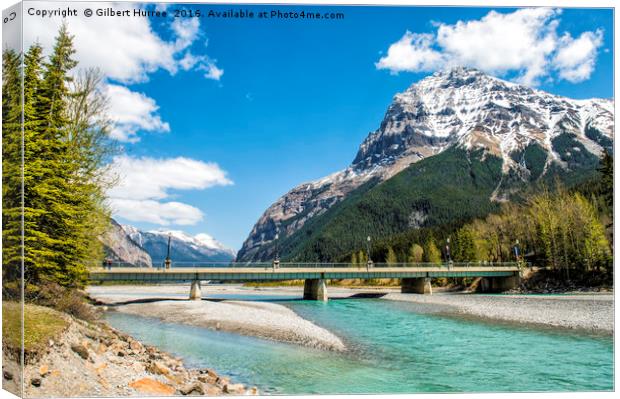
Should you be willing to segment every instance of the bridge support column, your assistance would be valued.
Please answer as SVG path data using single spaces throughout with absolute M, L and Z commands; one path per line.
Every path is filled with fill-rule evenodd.
M 201 290 L 201 285 L 199 280 L 194 280 L 193 282 L 192 280 L 189 298 L 191 300 L 200 300 L 202 299 Z
M 306 279 L 304 283 L 304 292 L 303 299 L 327 301 L 328 299 L 326 284 L 324 279 Z
M 479 291 L 484 292 L 503 292 L 517 287 L 520 283 L 520 278 L 518 274 L 513 276 L 499 277 L 485 277 L 481 279 L 479 286 Z
M 432 295 L 431 279 L 426 277 L 419 278 L 401 278 L 401 293 L 407 293 L 428 294 Z

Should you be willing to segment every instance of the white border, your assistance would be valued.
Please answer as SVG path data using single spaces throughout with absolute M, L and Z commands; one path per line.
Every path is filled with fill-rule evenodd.
M 536 0 L 495 0 L 491 2 L 478 0 L 465 1 L 461 0 L 445 0 L 441 1 L 425 0 L 316 0 L 310 1 L 290 0 L 286 1 L 270 0 L 256 0 L 224 1 L 219 0 L 186 1 L 173 0 L 169 1 L 154 1 L 145 3 L 180 3 L 223 4 L 240 5 L 244 4 L 311 5 L 340 5 L 344 6 L 355 5 L 400 6 L 454 6 L 477 7 L 532 7 L 593 8 L 614 8 L 614 99 L 617 98 L 617 88 L 615 84 L 615 78 L 618 73 L 618 67 L 615 61 L 615 56 L 618 52 L 618 36 L 615 21 L 615 12 L 616 2 L 612 0 L 552 0 L 548 1 Z M 386 397 L 416 399 L 454 398 L 471 399 L 483 399 L 487 398 L 512 399 L 523 398 L 578 399 L 616 398 L 616 393 L 571 392 L 567 393 L 485 393 L 463 394 L 407 394 L 389 395 L 385 394 L 377 395 L 320 395 L 321 398 L 346 399 L 368 397 Z M 614 388 L 618 389 L 620 379 L 615 369 L 618 362 L 618 352 L 615 345 L 618 335 L 617 328 L 614 332 Z M 619 167 L 615 161 L 614 198 L 618 198 L 620 191 L 618 183 Z M 0 6 L 2 10 L 18 2 L 11 0 L 0 0 Z M 6 391 L 0 390 L 0 399 L 18 397 Z M 276 396 L 282 398 L 312 398 L 318 395 L 308 395 L 290 396 Z M 98 2 L 94 1 L 68 0 L 51 2 L 79 3 Z M 617 260 L 620 252 L 617 245 L 614 245 L 614 259 Z M 614 306 L 614 320 L 619 320 L 619 312 L 618 307 Z M 614 237 L 618 237 L 620 230 L 617 222 L 614 227 Z M 617 287 L 617 270 L 614 276 L 614 287 Z M 614 103 L 615 116 L 618 108 Z M 614 291 L 614 304 L 617 296 Z M 259 396 L 269 398 L 275 396 Z

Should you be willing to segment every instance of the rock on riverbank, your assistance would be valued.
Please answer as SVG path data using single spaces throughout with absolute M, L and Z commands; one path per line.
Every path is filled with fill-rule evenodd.
M 391 293 L 382 298 L 390 300 L 406 301 L 429 306 L 438 306 L 442 308 L 441 312 L 466 315 L 485 319 L 528 324 L 551 327 L 578 330 L 608 335 L 613 334 L 614 325 L 613 321 L 614 309 L 613 294 L 587 294 L 544 296 L 455 294 L 427 295 Z
M 243 385 L 233 383 L 227 378 L 209 369 L 186 369 L 181 360 L 148 345 L 144 345 L 130 336 L 111 328 L 103 323 L 88 323 L 59 314 L 69 319 L 69 325 L 57 342 L 51 341 L 45 351 L 35 360 L 26 365 L 24 375 L 25 389 L 24 396 L 29 397 L 147 396 L 187 395 L 258 394 L 257 388 L 246 389 Z M 12 362 L 5 357 L 4 362 Z

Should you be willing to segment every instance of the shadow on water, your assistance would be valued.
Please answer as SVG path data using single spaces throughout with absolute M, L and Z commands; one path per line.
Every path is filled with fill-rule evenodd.
M 295 297 L 285 296 L 287 297 L 261 296 L 236 295 L 227 298 L 217 297 L 201 298 L 202 301 L 218 302 L 235 301 L 268 302 L 274 302 L 278 303 L 287 302 L 294 302 L 302 300 L 304 299 L 301 297 Z M 184 298 L 162 297 L 158 297 L 154 298 L 142 298 L 108 303 L 104 303 L 100 301 L 94 301 L 96 305 L 103 305 L 113 307 L 135 304 L 141 304 L 165 301 L 189 301 L 189 299 Z M 350 296 L 329 298 L 329 300 L 364 299 L 375 299 L 380 298 L 386 295 L 386 293 L 357 293 Z

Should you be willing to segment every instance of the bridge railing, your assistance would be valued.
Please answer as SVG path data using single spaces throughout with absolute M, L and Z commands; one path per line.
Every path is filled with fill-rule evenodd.
M 281 262 L 277 264 L 273 262 L 173 262 L 170 267 L 174 269 L 193 268 L 197 269 L 222 268 L 246 268 L 269 269 L 304 268 L 341 268 L 364 269 L 399 268 L 428 267 L 442 269 L 480 267 L 498 268 L 499 267 L 514 267 L 523 266 L 523 263 L 515 262 L 455 262 L 433 263 L 426 262 L 408 263 L 379 263 L 365 264 L 309 262 Z M 153 262 L 153 267 L 149 267 L 145 265 L 136 265 L 126 262 L 118 262 L 114 261 L 105 263 L 97 262 L 91 262 L 88 266 L 92 269 L 108 269 L 129 268 L 154 270 L 153 269 L 165 271 L 164 262 Z

